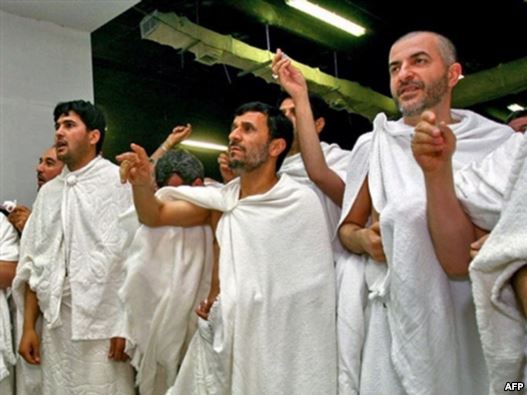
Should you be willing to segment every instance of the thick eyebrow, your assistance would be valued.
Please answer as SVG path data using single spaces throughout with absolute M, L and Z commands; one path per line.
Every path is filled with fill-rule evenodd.
M 415 53 L 414 53 L 411 55 L 410 56 L 411 59 L 415 59 L 423 55 L 430 59 L 430 55 L 425 51 L 420 51 Z M 399 65 L 403 62 L 399 60 L 397 60 L 389 63 L 389 68 L 393 67 L 394 66 Z
M 247 121 L 241 121 L 239 125 L 233 122 L 231 126 L 231 131 L 235 129 L 236 127 L 241 126 L 245 129 L 255 129 L 255 125 L 251 122 Z

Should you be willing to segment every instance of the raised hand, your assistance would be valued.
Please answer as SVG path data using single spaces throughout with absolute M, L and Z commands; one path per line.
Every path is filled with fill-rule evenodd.
M 229 182 L 236 177 L 236 175 L 229 166 L 229 159 L 228 155 L 224 152 L 220 153 L 217 160 L 219 165 L 219 168 L 223 181 L 225 184 Z
M 455 136 L 450 128 L 443 122 L 436 124 L 436 115 L 430 111 L 426 111 L 421 115 L 421 119 L 415 128 L 415 133 L 412 142 L 412 150 L 414 157 L 424 173 L 432 173 L 439 170 L 442 170 L 451 165 L 451 158 L 455 150 L 456 140 Z
M 170 149 L 181 142 L 186 139 L 191 135 L 192 131 L 192 127 L 190 123 L 188 123 L 184 126 L 176 126 L 168 136 L 163 144 L 165 149 Z
M 149 159 L 145 151 L 141 146 L 132 143 L 131 146 L 132 152 L 128 152 L 118 155 L 116 158 L 120 165 L 120 175 L 122 183 L 130 182 L 134 186 L 145 186 L 147 187 L 152 186 L 155 181 L 153 175 L 153 165 Z
M 292 61 L 279 49 L 278 49 L 272 60 L 272 67 L 273 73 L 277 75 L 279 83 L 288 94 L 294 99 L 299 95 L 307 95 L 307 84 L 303 75 L 296 67 L 292 65 Z

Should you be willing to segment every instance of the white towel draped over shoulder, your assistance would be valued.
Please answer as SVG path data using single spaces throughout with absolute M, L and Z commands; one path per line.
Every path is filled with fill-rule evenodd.
M 192 187 L 185 191 L 179 188 L 174 198 L 184 199 L 204 207 L 224 211 L 216 233 L 220 246 L 220 303 L 213 309 L 221 309 L 218 315 L 221 325 L 215 325 L 217 330 L 204 336 L 202 324 L 206 326 L 211 322 L 200 321 L 200 329 L 193 339 L 171 393 L 186 394 L 332 394 L 336 393 L 335 287 L 330 241 L 319 200 L 311 190 L 295 182 L 284 173 L 276 185 L 266 193 L 239 199 L 240 186 L 239 179 L 233 180 L 221 190 L 208 190 L 202 187 L 197 195 Z M 204 346 L 210 351 L 204 358 L 201 351 Z
M 128 256 L 125 262 L 126 278 L 119 293 L 127 312 L 128 331 L 136 346 L 132 361 L 138 372 L 137 381 L 141 395 L 164 394 L 173 383 L 189 342 L 197 327 L 197 316 L 194 310 L 202 299 L 209 293 L 213 258 L 212 245 L 212 231 L 210 226 L 199 226 L 187 228 L 169 226 L 157 228 L 140 226 L 135 235 L 128 251 Z M 160 189 L 157 194 L 160 198 L 170 195 L 171 187 Z M 125 215 L 135 217 L 135 209 Z M 129 222 L 123 217 L 123 224 Z
M 338 380 L 339 394 L 359 394 L 359 387 L 362 347 L 364 342 L 365 330 L 364 311 L 367 299 L 367 291 L 364 280 L 365 257 L 357 254 L 343 253 L 336 260 L 337 300 L 337 329 L 338 351 Z M 342 214 L 338 226 L 342 224 L 358 194 L 361 185 L 368 173 L 372 133 L 367 133 L 359 137 L 351 153 L 348 165 L 345 194 L 343 200 Z
M 307 173 L 301 154 L 297 153 L 288 157 L 286 157 L 279 171 L 279 174 L 286 174 L 296 181 L 313 189 L 321 201 L 328 224 L 329 235 L 333 238 L 336 234 L 337 225 L 340 217 L 341 209 L 311 181 Z M 327 166 L 332 170 L 345 182 L 350 160 L 351 152 L 340 148 L 337 144 L 328 144 L 322 141 L 320 144 Z M 333 242 L 334 252 L 340 256 L 342 249 L 337 237 Z
M 22 311 L 24 304 L 24 291 L 26 281 L 36 293 L 46 324 L 51 328 L 61 325 L 59 314 L 65 276 L 67 270 L 72 292 L 72 340 L 96 339 L 106 339 L 116 336 L 126 337 L 123 332 L 124 316 L 117 292 L 124 278 L 121 263 L 125 233 L 118 225 L 118 216 L 131 205 L 131 195 L 129 186 L 120 184 L 118 167 L 98 156 L 81 169 L 71 172 L 65 167 L 60 175 L 42 187 L 35 202 L 32 214 L 25 227 L 22 238 L 20 259 L 13 287 L 17 308 Z
M 458 362 L 455 308 L 448 279 L 436 258 L 428 231 L 426 217 L 426 198 L 423 175 L 411 152 L 411 136 L 414 130 L 401 120 L 394 122 L 387 121 L 384 114 L 379 114 L 374 121 L 374 129 L 369 160 L 368 179 L 373 208 L 380 213 L 381 232 L 387 263 L 385 269 L 370 260 L 365 264 L 365 277 L 369 279 L 370 298 L 378 299 L 386 305 L 391 341 L 390 359 L 405 391 L 410 394 L 426 393 L 458 393 L 463 386 L 463 370 Z M 452 110 L 452 117 L 458 121 L 450 126 L 457 137 L 457 149 L 453 159 L 454 170 L 482 158 L 508 138 L 512 132 L 509 128 L 486 119 L 470 111 Z M 347 183 L 346 188 L 357 192 L 364 180 L 357 177 Z M 348 213 L 343 210 L 343 217 Z M 349 208 L 352 203 L 346 202 Z
M 492 394 L 504 393 L 505 382 L 525 381 L 522 370 L 525 365 L 524 345 L 526 340 L 525 319 L 518 306 L 510 281 L 515 272 L 527 263 L 527 146 L 524 135 L 518 134 L 479 165 L 467 170 L 470 176 L 463 179 L 459 187 L 466 198 L 464 202 L 474 222 L 487 225 L 491 230 L 501 210 L 501 215 L 484 246 L 470 266 L 470 272 L 480 334 L 482 339 L 484 355 L 488 368 Z M 477 191 L 475 195 L 469 192 Z M 504 179 L 509 181 L 506 185 Z

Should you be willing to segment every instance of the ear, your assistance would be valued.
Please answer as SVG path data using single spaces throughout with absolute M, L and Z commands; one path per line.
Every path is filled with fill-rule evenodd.
M 282 138 L 276 138 L 272 140 L 271 140 L 268 151 L 270 156 L 274 157 L 278 157 L 286 148 L 286 141 Z
M 203 180 L 199 178 L 197 178 L 192 182 L 191 186 L 203 186 L 204 184 Z
M 450 65 L 448 69 L 448 77 L 449 87 L 453 87 L 456 86 L 459 81 L 459 79 L 462 74 L 462 67 L 460 63 L 455 63 L 451 65 Z
M 323 129 L 324 129 L 325 125 L 325 118 L 323 117 L 319 117 L 319 118 L 315 120 L 315 129 L 318 135 L 319 134 L 320 134 Z
M 93 129 L 95 130 L 91 130 L 89 134 L 89 138 L 90 144 L 95 145 L 97 144 L 101 137 L 101 134 L 99 130 L 97 129 Z

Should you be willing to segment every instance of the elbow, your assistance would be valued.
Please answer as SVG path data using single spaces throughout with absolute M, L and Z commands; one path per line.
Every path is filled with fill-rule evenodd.
M 459 278 L 463 278 L 468 276 L 469 272 L 468 267 L 469 269 L 470 260 L 463 261 L 453 262 L 451 261 L 447 263 L 440 262 L 443 269 L 447 276 L 454 279 Z

